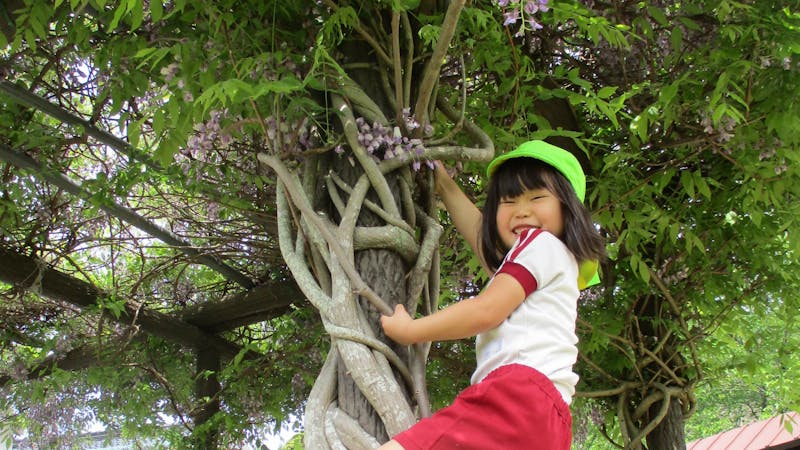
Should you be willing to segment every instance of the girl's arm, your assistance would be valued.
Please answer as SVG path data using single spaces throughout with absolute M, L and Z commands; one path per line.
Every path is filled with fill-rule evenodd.
M 457 230 L 464 238 L 472 250 L 479 258 L 487 274 L 491 274 L 481 256 L 479 240 L 482 216 L 481 212 L 465 194 L 448 173 L 440 161 L 435 161 L 435 181 L 436 191 L 443 201 L 448 212 Z
M 381 316 L 381 322 L 387 336 L 399 343 L 405 345 L 422 342 L 460 339 L 473 336 L 496 327 L 502 323 L 525 299 L 525 293 L 521 284 L 511 275 L 501 273 L 495 277 L 486 289 L 477 296 L 453 304 L 430 315 L 419 319 L 412 319 L 401 304 L 396 306 L 394 316 Z

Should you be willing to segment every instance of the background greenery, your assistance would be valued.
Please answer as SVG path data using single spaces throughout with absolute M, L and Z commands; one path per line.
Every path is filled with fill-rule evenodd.
M 12 0 L 2 4 L 0 44 L 0 281 L 0 413 L 4 430 L 27 430 L 35 445 L 69 447 L 88 424 L 99 421 L 129 437 L 156 436 L 166 446 L 195 445 L 211 433 L 222 447 L 257 441 L 301 411 L 330 345 L 317 312 L 298 291 L 277 249 L 275 174 L 257 161 L 259 151 L 277 156 L 299 174 L 314 155 L 354 161 L 331 104 L 331 91 L 354 92 L 328 82 L 354 80 L 359 71 L 374 71 L 372 79 L 395 87 L 392 38 L 398 36 L 410 78 L 405 94 L 414 99 L 444 24 L 447 1 L 200 1 Z M 795 1 L 553 1 L 525 9 L 530 2 L 475 1 L 466 2 L 436 78 L 435 91 L 457 114 L 431 108 L 432 135 L 422 135 L 414 181 L 425 188 L 425 158 L 445 145 L 467 147 L 470 126 L 479 127 L 502 152 L 527 139 L 546 138 L 569 148 L 581 158 L 589 176 L 588 203 L 607 241 L 611 258 L 602 265 L 604 284 L 583 295 L 580 306 L 581 380 L 576 407 L 576 447 L 613 448 L 606 440 L 654 449 L 717 432 L 800 405 L 798 334 L 793 326 L 798 307 L 798 240 L 792 233 L 799 215 L 800 5 Z M 440 343 L 432 347 L 427 381 L 433 407 L 445 405 L 466 384 L 473 362 L 470 343 Z M 442 303 L 474 293 L 486 278 L 442 215 Z M 481 202 L 483 162 L 450 157 L 461 185 Z M 401 127 L 411 117 L 396 103 L 386 125 Z M 346 98 L 366 117 L 364 102 L 353 94 Z M 200 364 L 209 348 L 221 363 Z M 393 14 L 409 20 L 391 32 Z

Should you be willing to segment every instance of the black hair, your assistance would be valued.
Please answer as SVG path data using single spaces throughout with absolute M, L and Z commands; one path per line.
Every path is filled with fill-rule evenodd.
M 486 199 L 483 206 L 480 239 L 481 257 L 492 271 L 497 270 L 508 250 L 503 243 L 498 232 L 496 218 L 498 207 L 502 199 L 515 197 L 530 189 L 546 189 L 555 195 L 560 201 L 563 224 L 563 235 L 559 237 L 573 254 L 579 263 L 588 260 L 602 260 L 606 255 L 604 239 L 599 233 L 591 219 L 591 214 L 577 196 L 573 187 L 564 175 L 552 166 L 537 159 L 528 157 L 509 159 L 502 163 L 491 176 Z

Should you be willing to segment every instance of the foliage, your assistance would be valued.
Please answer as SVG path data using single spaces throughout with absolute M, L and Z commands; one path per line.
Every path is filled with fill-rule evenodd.
M 2 285 L 2 411 L 14 412 L 14 427 L 26 427 L 42 442 L 54 438 L 65 445 L 94 418 L 133 435 L 162 433 L 155 412 L 181 424 L 172 436 L 179 441 L 200 426 L 220 446 L 259 439 L 264 428 L 300 413 L 331 345 L 321 334 L 332 318 L 294 287 L 283 306 L 225 316 L 230 326 L 199 318 L 204 307 L 239 302 L 260 286 L 274 292 L 298 277 L 279 254 L 278 218 L 304 216 L 295 197 L 285 215 L 277 214 L 278 185 L 295 176 L 314 208 L 335 221 L 347 216 L 323 195 L 338 191 L 347 202 L 361 173 L 373 165 L 396 168 L 370 180 L 370 201 L 393 215 L 389 203 L 401 204 L 395 223 L 406 221 L 416 206 L 450 229 L 446 216 L 434 213 L 424 161 L 441 158 L 452 160 L 463 188 L 480 203 L 483 179 L 480 149 L 502 151 L 531 138 L 547 138 L 579 154 L 590 178 L 588 202 L 609 242 L 610 259 L 602 267 L 604 284 L 581 299 L 580 406 L 615 442 L 650 448 L 673 448 L 655 437 L 663 406 L 692 412 L 695 396 L 727 389 L 730 372 L 742 377 L 732 396 L 753 392 L 782 409 L 798 407 L 796 340 L 790 329 L 796 308 L 798 240 L 790 233 L 798 217 L 798 110 L 800 5 L 794 1 L 617 2 L 613 7 L 593 1 L 472 1 L 456 15 L 436 1 L 361 2 L 76 0 L 48 2 L 13 0 L 3 6 L 0 40 L 0 105 L 0 247 L 37 262 L 38 272 Z M 486 278 L 461 241 L 446 231 L 441 248 L 442 295 L 429 304 L 451 302 L 475 292 Z M 465 382 L 472 354 L 467 343 L 440 343 L 432 347 L 427 382 L 434 407 L 444 405 Z M 91 306 L 70 302 L 77 290 L 56 299 L 42 272 L 48 266 L 96 295 Z M 316 240 L 306 246 L 295 223 L 290 235 L 305 264 L 314 266 L 313 282 L 325 286 L 322 267 L 331 262 Z M 198 368 L 195 352 L 209 342 L 234 346 L 219 368 Z M 198 337 L 191 346 L 159 335 L 189 324 Z M 36 429 L 60 404 L 78 405 L 51 429 Z M 688 424 L 689 435 L 711 432 L 706 405 Z M 382 178 L 398 193 L 407 182 L 412 203 L 380 197 Z M 137 321 L 144 312 L 160 313 L 168 326 L 151 328 Z M 418 248 L 434 229 L 415 222 L 411 239 Z M 291 174 L 280 179 L 255 157 L 259 152 Z M 194 386 L 199 379 L 220 383 L 218 395 L 204 395 Z M 406 259 L 405 274 L 423 251 L 398 250 Z M 334 167 L 338 180 L 311 169 Z M 720 400 L 722 417 L 737 407 Z M 776 377 L 763 362 L 781 364 Z M 754 405 L 753 416 L 774 412 Z M 4 267 L 1 276 L 8 281 L 14 267 Z M 396 274 L 377 274 L 383 284 Z
M 796 310 L 784 302 L 776 301 L 749 308 L 738 308 L 731 312 L 731 317 L 704 343 L 701 351 L 708 356 L 706 365 L 709 369 L 703 382 L 698 388 L 698 410 L 687 424 L 687 435 L 693 438 L 703 437 L 777 415 L 788 410 L 798 411 L 798 383 L 797 373 L 799 366 L 794 350 L 798 344 L 798 337 L 790 325 L 796 316 Z

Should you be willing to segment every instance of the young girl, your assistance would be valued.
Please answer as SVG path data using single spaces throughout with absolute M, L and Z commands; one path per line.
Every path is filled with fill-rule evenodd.
M 569 449 L 571 441 L 571 416 L 568 408 L 579 377 L 571 369 L 578 355 L 575 328 L 579 290 L 592 283 L 596 275 L 597 261 L 605 256 L 604 241 L 597 231 L 583 202 L 585 193 L 585 176 L 576 158 L 565 150 L 541 141 L 531 141 L 491 161 L 487 170 L 490 179 L 486 202 L 481 213 L 438 163 L 436 170 L 437 189 L 456 227 L 479 257 L 487 272 L 494 276 L 478 296 L 458 302 L 421 319 L 412 319 L 401 304 L 397 306 L 393 316 L 381 316 L 382 326 L 389 337 L 402 344 L 476 336 L 477 367 L 471 379 L 472 385 L 459 394 L 452 405 L 419 422 L 384 445 L 381 449 L 467 449 L 484 450 L 535 449 L 552 450 Z

